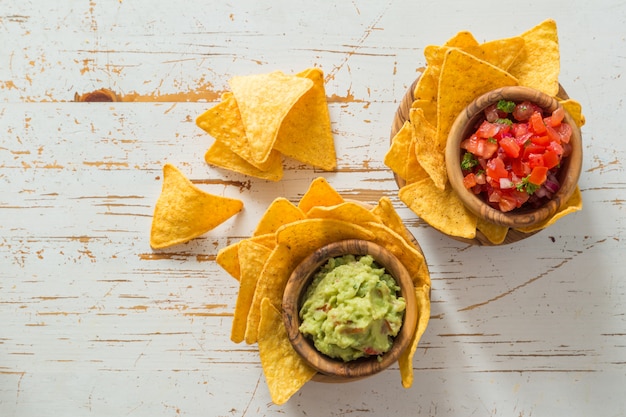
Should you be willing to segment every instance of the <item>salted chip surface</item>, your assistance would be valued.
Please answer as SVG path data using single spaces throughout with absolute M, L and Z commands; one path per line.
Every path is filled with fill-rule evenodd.
M 497 245 L 503 243 L 505 240 L 509 230 L 509 227 L 496 224 L 490 222 L 480 218 L 478 218 L 477 223 L 477 229 L 493 244 Z
M 211 230 L 241 211 L 243 204 L 240 200 L 210 194 L 198 188 L 188 179 L 173 164 L 165 164 L 163 168 L 163 181 L 161 193 L 156 204 L 152 221 L 150 237 L 150 244 L 153 249 L 165 248 L 188 241 Z
M 283 197 L 278 197 L 273 201 L 263 214 L 254 231 L 253 236 L 276 232 L 280 226 L 300 220 L 304 219 L 306 217 L 302 210 L 287 199 Z
M 261 318 L 259 326 L 259 339 L 258 343 L 260 358 L 267 384 L 273 402 L 278 405 L 284 404 L 288 399 L 305 385 L 316 374 L 315 370 L 305 363 L 289 342 L 287 332 L 284 326 L 281 313 L 268 299 L 263 299 L 261 305 Z
M 280 127 L 274 148 L 284 155 L 304 163 L 329 171 L 336 169 L 336 154 L 330 119 L 322 70 L 318 68 L 309 68 L 295 76 L 311 80 L 313 85 L 293 106 L 284 119 Z
M 445 146 L 442 147 L 441 143 L 437 139 L 437 128 L 428 122 L 422 109 L 416 108 L 410 109 L 410 119 L 413 130 L 413 139 L 415 142 L 415 155 L 420 165 L 428 174 L 438 188 L 445 189 L 448 179 L 445 161 L 444 160 Z
M 537 89 L 551 96 L 556 96 L 559 90 L 560 55 L 556 21 L 548 19 L 520 35 L 525 42 L 521 52 L 515 62 L 510 66 L 509 71 L 518 80 L 521 85 Z
M 431 179 L 428 178 L 412 184 L 407 185 L 401 188 L 399 192 L 400 199 L 413 211 L 421 218 L 433 227 L 448 235 L 471 239 L 475 237 L 476 231 L 477 217 L 467 210 L 449 184 L 445 190 L 441 190 L 435 186 Z
M 229 83 L 239 109 L 250 148 L 250 157 L 257 164 L 265 163 L 270 154 L 276 141 L 281 124 L 298 100 L 313 87 L 313 81 L 305 77 L 300 77 L 293 75 L 287 75 L 279 71 L 275 71 L 270 73 L 241 76 L 236 76 L 230 79 Z
M 407 163 L 406 164 L 412 138 L 412 128 L 409 121 L 405 121 L 401 128 L 397 132 L 392 139 L 390 148 L 385 155 L 383 162 L 387 166 L 397 175 L 401 178 L 405 180 L 408 178 Z
M 414 334 L 409 347 L 402 353 L 398 359 L 402 384 L 404 388 L 410 388 L 414 382 L 413 363 L 413 358 L 417 349 L 418 344 L 428 325 L 431 310 L 430 301 L 430 284 L 424 284 L 415 287 L 415 291 L 418 311 L 418 317 Z
M 573 194 L 566 202 L 561 209 L 550 218 L 539 224 L 532 226 L 516 229 L 526 233 L 529 233 L 541 230 L 553 224 L 558 220 L 567 215 L 581 210 L 583 205 L 582 195 L 578 186 L 577 186 Z
M 345 201 L 343 197 L 328 183 L 326 179 L 322 177 L 318 177 L 311 182 L 308 188 L 299 201 L 298 206 L 305 214 L 314 206 L 329 206 L 339 204 Z
M 248 240 L 264 246 L 269 249 L 273 249 L 276 245 L 275 236 L 272 232 L 268 234 L 258 235 L 245 239 L 243 239 L 237 242 L 222 248 L 217 252 L 216 261 L 228 274 L 239 281 L 241 273 L 239 258 L 239 247 L 243 242 Z
M 212 165 L 225 169 L 246 175 L 275 182 L 280 180 L 283 176 L 282 156 L 277 152 L 272 152 L 266 161 L 266 168 L 263 170 L 251 164 L 250 162 L 234 152 L 220 141 L 216 140 L 206 152 L 204 158 L 206 163 Z

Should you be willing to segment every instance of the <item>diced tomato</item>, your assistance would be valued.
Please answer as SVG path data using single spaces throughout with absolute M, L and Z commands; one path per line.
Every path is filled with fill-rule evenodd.
M 508 178 L 508 172 L 502 159 L 498 158 L 493 158 L 488 161 L 486 169 L 486 174 L 493 179 L 499 181 L 500 178 Z
M 555 128 L 555 129 L 559 136 L 562 143 L 569 143 L 572 133 L 572 129 L 570 125 L 565 123 L 564 123 Z
M 526 121 L 530 118 L 534 111 L 534 107 L 533 107 L 532 103 L 528 102 L 529 101 L 524 101 L 524 102 L 517 104 L 512 114 L 515 119 L 519 121 Z
M 546 181 L 547 177 L 548 168 L 544 166 L 537 166 L 532 169 L 532 170 L 528 178 L 528 182 L 529 182 L 536 185 L 541 185 Z
M 546 128 L 542 117 L 540 113 L 538 112 L 534 112 L 530 118 L 529 121 L 530 127 L 533 132 L 539 135 L 541 135 L 545 133 L 546 132 Z
M 545 135 L 541 136 L 537 135 L 533 135 L 531 138 L 531 142 L 537 145 L 543 146 L 547 146 L 550 142 L 551 140 L 549 136 Z
M 477 185 L 476 177 L 474 173 L 468 173 L 463 179 L 463 183 L 466 189 L 469 189 Z
M 513 160 L 511 164 L 511 168 L 514 174 L 519 177 L 524 177 L 528 175 L 529 174 L 531 170 L 527 163 L 518 158 L 517 158 Z
M 543 155 L 544 154 L 530 154 L 528 157 L 528 163 L 529 167 L 533 169 L 536 167 L 540 166 L 544 166 Z
M 553 111 L 551 116 L 550 117 L 550 124 L 548 124 L 552 127 L 556 127 L 560 125 L 561 125 L 565 115 L 565 110 L 561 107 L 559 107 Z
M 564 153 L 564 149 L 562 144 L 555 142 L 551 142 L 547 147 L 546 149 L 549 151 L 553 151 L 555 153 L 559 156 L 559 159 Z
M 558 154 L 553 150 L 546 150 L 546 151 L 543 155 L 543 162 L 545 167 L 549 169 L 551 169 L 559 165 L 560 161 L 560 158 Z
M 500 198 L 498 202 L 499 207 L 502 212 L 507 212 L 512 210 L 518 207 L 516 199 L 510 194 L 505 194 L 503 193 Z
M 476 132 L 476 135 L 480 138 L 488 139 L 496 136 L 499 131 L 500 127 L 496 123 L 491 123 L 485 120 L 480 126 Z
M 513 137 L 505 137 L 500 140 L 499 144 L 507 155 L 512 158 L 518 158 L 520 151 L 520 146 Z
M 525 162 L 529 160 L 529 156 L 533 154 L 541 154 L 545 151 L 546 147 L 538 145 L 532 143 L 524 147 L 522 158 Z
M 518 138 L 528 133 L 528 125 L 525 123 L 514 123 L 512 127 L 512 132 L 515 137 Z

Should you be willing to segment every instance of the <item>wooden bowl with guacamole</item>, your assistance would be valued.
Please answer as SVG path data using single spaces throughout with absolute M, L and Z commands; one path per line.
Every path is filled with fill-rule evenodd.
M 394 363 L 411 342 L 417 324 L 416 301 L 413 282 L 407 270 L 395 256 L 383 247 L 369 241 L 352 239 L 332 243 L 318 249 L 308 257 L 293 271 L 285 288 L 282 306 L 283 319 L 291 344 L 304 360 L 320 374 L 317 380 L 328 382 L 345 382 L 374 375 Z

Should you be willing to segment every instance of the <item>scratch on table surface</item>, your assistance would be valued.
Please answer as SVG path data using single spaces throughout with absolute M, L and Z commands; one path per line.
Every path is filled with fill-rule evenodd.
M 522 283 L 503 293 L 489 299 L 485 301 L 478 303 L 462 308 L 458 310 L 460 312 L 472 310 L 476 308 L 481 307 L 492 302 L 500 299 L 505 297 L 526 286 L 548 275 L 555 270 L 559 268 L 569 262 L 572 258 L 567 258 L 562 261 L 558 264 L 553 267 Z

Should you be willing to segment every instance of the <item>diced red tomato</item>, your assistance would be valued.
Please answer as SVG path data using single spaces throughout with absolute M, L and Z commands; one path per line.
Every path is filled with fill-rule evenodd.
M 545 133 L 546 129 L 543 118 L 539 112 L 534 112 L 530 118 L 529 121 L 530 126 L 532 131 L 537 134 L 540 135 Z
M 470 173 L 466 175 L 463 179 L 463 183 L 466 189 L 468 189 L 472 188 L 477 185 L 476 177 L 474 173 L 470 171 Z
M 560 126 L 565 116 L 565 112 L 563 108 L 559 107 L 553 111 L 551 116 L 550 117 L 550 121 L 549 126 L 554 127 Z
M 543 153 L 541 154 L 530 154 L 528 157 L 528 164 L 530 168 L 534 168 L 540 166 L 544 166 Z
M 553 150 L 546 150 L 546 151 L 543 155 L 543 161 L 544 165 L 547 169 L 551 169 L 559 165 L 560 161 L 560 158 L 558 154 Z
M 548 168 L 544 166 L 535 166 L 532 170 L 528 178 L 528 182 L 529 182 L 536 185 L 541 185 L 546 181 L 547 177 Z
M 520 146 L 513 137 L 505 137 L 500 140 L 499 144 L 507 155 L 512 158 L 518 158 L 520 151 Z
M 498 134 L 500 128 L 497 124 L 489 122 L 485 120 L 481 125 L 476 132 L 476 135 L 480 138 L 488 139 L 494 137 Z
M 487 176 L 499 181 L 500 178 L 508 178 L 508 172 L 502 159 L 498 158 L 492 158 L 487 162 L 486 171 Z

